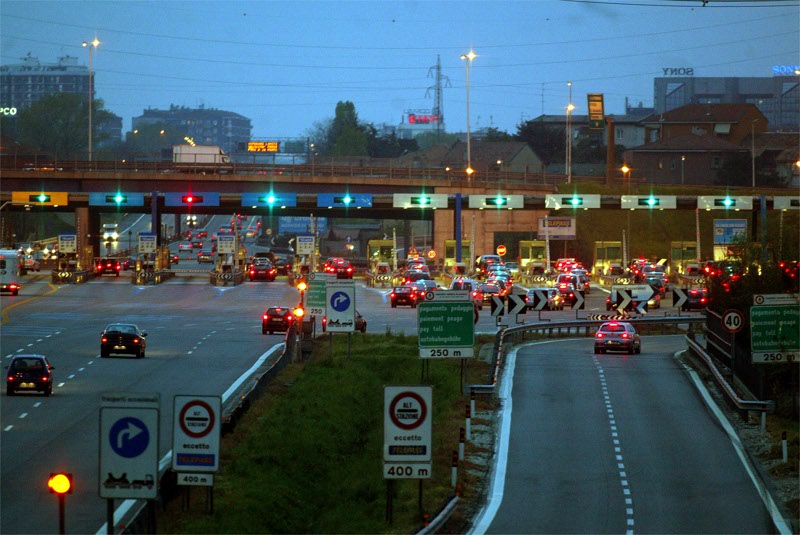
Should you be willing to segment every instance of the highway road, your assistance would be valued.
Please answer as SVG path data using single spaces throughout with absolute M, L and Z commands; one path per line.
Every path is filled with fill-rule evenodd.
M 673 354 L 686 347 L 681 336 L 644 336 L 641 355 L 612 354 L 594 355 L 592 339 L 545 342 L 522 347 L 507 363 L 513 384 L 505 417 L 510 419 L 508 433 L 502 436 L 497 458 L 506 482 L 497 479 L 500 490 L 473 533 L 771 533 L 772 527 L 768 513 L 725 431 L 705 405 Z
M 171 449 L 172 398 L 175 394 L 220 395 L 266 351 L 283 340 L 280 335 L 261 336 L 260 316 L 269 305 L 294 306 L 299 300 L 298 292 L 282 278 L 274 282 L 246 282 L 238 286 L 210 287 L 207 275 L 177 276 L 158 286 L 136 286 L 124 271 L 121 277 L 104 276 L 80 285 L 51 286 L 47 273 L 26 276 L 19 296 L 2 298 L 2 359 L 5 364 L 14 353 L 40 353 L 48 356 L 56 369 L 53 396 L 24 395 L 2 398 L 2 450 L 0 457 L 2 484 L 0 533 L 45 533 L 57 531 L 57 499 L 46 490 L 48 474 L 62 469 L 75 475 L 75 492 L 68 497 L 67 531 L 94 532 L 105 522 L 105 503 L 98 497 L 99 413 L 101 392 L 158 392 L 161 397 L 160 455 Z M 388 288 L 368 288 L 357 280 L 356 306 L 368 321 L 367 332 L 393 332 L 416 333 L 416 310 L 407 307 L 389 308 Z M 122 357 L 99 359 L 99 334 L 109 322 L 132 322 L 149 332 L 146 358 L 140 360 Z M 603 291 L 593 290 L 581 315 L 605 309 Z M 494 333 L 497 327 L 487 304 L 481 314 L 476 332 Z M 542 319 L 574 319 L 576 311 L 543 312 Z M 178 263 L 197 270 L 196 259 L 186 259 Z M 529 321 L 539 316 L 531 313 Z

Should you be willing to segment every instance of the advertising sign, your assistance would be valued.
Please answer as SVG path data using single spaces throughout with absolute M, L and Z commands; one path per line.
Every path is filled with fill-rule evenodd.
M 138 239 L 138 250 L 139 254 L 155 254 L 157 251 L 157 237 L 155 233 L 149 232 L 140 232 Z
M 576 237 L 576 222 L 574 217 L 547 217 L 547 232 L 545 232 L 545 218 L 539 218 L 537 234 L 537 239 L 542 240 L 546 239 L 546 235 L 549 235 L 549 239 L 554 240 L 574 240 Z
M 221 400 L 219 396 L 199 396 L 178 395 L 174 397 L 174 413 L 172 469 L 176 471 L 207 472 L 216 472 L 219 467 L 219 458 L 221 427 Z
M 747 237 L 747 219 L 714 219 L 714 245 L 725 245 L 734 243 L 735 240 L 740 240 Z
M 58 241 L 58 251 L 61 253 L 77 253 L 77 234 L 63 233 L 65 234 L 59 234 Z
M 589 129 L 602 129 L 605 127 L 604 122 L 604 107 L 603 94 L 587 94 L 588 104 L 588 109 Z
M 432 453 L 432 386 L 384 386 L 384 477 L 392 479 L 415 478 L 430 478 Z
M 345 281 L 328 281 L 326 284 L 326 309 L 325 314 L 327 318 L 327 332 L 354 332 L 355 328 L 355 286 L 352 280 Z
M 297 235 L 295 246 L 297 255 L 313 255 L 315 247 L 315 237 L 311 236 Z

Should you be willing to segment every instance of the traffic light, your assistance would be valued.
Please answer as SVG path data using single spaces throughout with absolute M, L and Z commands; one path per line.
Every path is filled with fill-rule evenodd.
M 42 194 L 34 195 L 30 195 L 29 197 L 29 201 L 31 202 L 46 203 L 51 201 L 51 196 L 43 193 Z
M 343 204 L 346 206 L 350 204 L 353 200 L 349 195 L 348 193 L 347 195 L 343 196 L 334 196 L 333 200 L 334 204 Z
M 658 207 L 661 203 L 660 199 L 651 196 L 648 198 L 638 198 L 638 206 L 646 206 L 650 208 Z
M 73 492 L 73 487 L 72 485 L 73 477 L 71 473 L 51 473 L 50 477 L 48 481 L 48 486 L 50 493 L 58 494 L 61 495 Z
M 116 205 L 127 204 L 128 200 L 127 195 L 123 195 L 118 193 L 115 195 L 106 195 L 105 198 L 107 203 L 115 203 Z
M 185 195 L 181 197 L 181 201 L 185 204 L 190 205 L 203 203 L 204 199 L 203 195 Z
M 304 317 L 305 313 L 304 309 L 302 306 L 297 306 L 293 311 L 294 318 L 301 319 Z
M 498 195 L 497 197 L 493 198 L 491 202 L 496 206 L 499 207 L 506 206 L 508 203 L 508 198 L 503 197 Z
M 16 204 L 29 204 L 41 206 L 68 206 L 68 192 L 22 191 L 13 191 L 11 201 Z
M 724 199 L 714 199 L 714 206 L 719 207 L 730 208 L 736 206 L 736 200 L 729 197 L 725 197 Z
M 430 204 L 430 198 L 429 198 L 423 194 L 419 196 L 411 196 L 410 201 L 411 205 L 415 205 L 417 206 L 424 207 Z
M 574 196 L 570 198 L 564 198 L 562 199 L 564 204 L 568 204 L 574 207 L 577 207 L 583 205 L 584 201 L 581 197 Z
M 264 203 L 270 206 L 270 207 L 274 206 L 275 203 L 277 199 L 276 198 L 273 194 L 270 194 L 264 197 L 259 197 L 259 203 Z

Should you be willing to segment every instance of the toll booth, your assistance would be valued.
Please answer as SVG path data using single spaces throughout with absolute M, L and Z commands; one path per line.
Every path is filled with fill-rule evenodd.
M 244 272 L 247 266 L 247 251 L 245 247 L 239 243 L 239 238 L 237 233 L 224 233 L 220 232 L 217 237 L 217 247 L 216 254 L 214 258 L 214 268 L 210 274 L 210 284 L 217 285 L 239 284 L 244 281 Z
M 389 265 L 393 265 L 395 254 L 393 240 L 382 240 L 375 239 L 367 241 L 367 269 L 374 272 L 376 265 L 380 262 L 384 262 Z
M 599 276 L 609 275 L 609 270 L 612 264 L 621 266 L 623 262 L 622 253 L 622 241 L 596 241 L 594 247 L 594 254 L 592 268 L 592 273 Z
M 697 256 L 697 245 L 696 241 L 672 241 L 670 247 L 670 254 L 668 272 L 673 273 L 686 275 L 689 271 L 689 263 L 694 268 L 698 265 Z
M 443 264 L 445 269 L 452 268 L 455 266 L 456 260 L 456 240 L 444 240 L 444 247 Z M 462 262 L 473 264 L 470 260 L 472 242 L 469 240 L 462 240 L 461 252 Z
M 528 274 L 543 274 L 546 270 L 546 240 L 519 240 L 520 267 L 520 272 Z

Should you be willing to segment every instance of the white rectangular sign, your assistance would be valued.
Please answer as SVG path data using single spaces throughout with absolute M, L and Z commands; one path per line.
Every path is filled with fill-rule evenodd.
M 158 496 L 159 410 L 151 408 L 113 407 L 100 408 L 100 441 L 99 493 L 101 498 L 128 499 L 154 499 Z
M 356 306 L 354 281 L 348 280 L 346 281 L 328 281 L 326 284 L 326 306 L 327 332 L 355 332 L 355 310 Z
M 200 473 L 189 473 L 183 472 L 177 474 L 177 484 L 185 486 L 213 486 L 214 478 L 214 474 Z
M 157 252 L 157 236 L 152 233 L 139 233 L 138 248 L 139 254 L 153 254 Z
M 439 290 L 435 291 L 428 291 L 425 298 L 428 301 L 432 301 L 437 303 L 444 302 L 462 302 L 469 301 L 471 293 L 469 290 Z
M 314 236 L 302 236 L 298 235 L 296 238 L 296 255 L 313 255 L 315 247 L 315 240 Z
M 219 396 L 203 396 L 175 395 L 174 400 L 174 413 L 172 469 L 176 471 L 207 472 L 216 472 L 219 467 L 221 424 L 221 400 Z
M 414 462 L 404 463 L 390 463 L 384 462 L 383 471 L 385 479 L 430 479 L 432 471 L 432 463 L 418 463 Z
M 432 386 L 384 386 L 384 462 L 401 463 L 430 463 L 432 458 Z
M 393 208 L 420 208 L 424 209 L 429 208 L 448 208 L 448 194 L 424 194 L 393 194 Z
M 578 209 L 601 208 L 601 194 L 575 194 L 547 194 L 545 197 L 545 207 L 549 209 L 554 209 L 569 208 Z
M 542 240 L 548 238 L 552 240 L 572 240 L 576 238 L 576 223 L 574 217 L 547 217 L 547 230 L 545 230 L 545 218 L 543 217 L 538 219 L 537 239 Z
M 77 253 L 77 234 L 59 234 L 58 241 L 58 249 L 60 253 Z
M 489 208 L 502 209 L 520 209 L 524 208 L 524 195 L 475 195 L 469 194 L 469 209 L 485 209 Z
M 764 306 L 787 305 L 800 305 L 800 295 L 796 294 L 755 294 L 753 297 L 753 304 L 759 306 L 764 305 Z
M 217 240 L 217 254 L 236 254 L 236 235 L 218 235 Z

